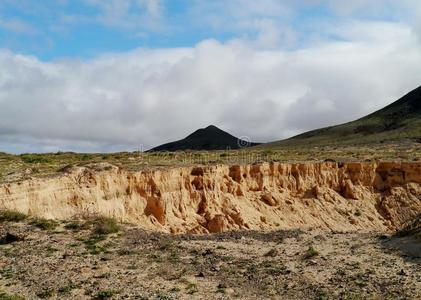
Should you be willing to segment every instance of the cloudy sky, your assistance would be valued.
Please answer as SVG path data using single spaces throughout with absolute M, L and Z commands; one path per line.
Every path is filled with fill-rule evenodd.
M 352 120 L 385 106 L 421 84 L 421 0 L 193 0 L 0 0 L 0 151 L 18 153 L 66 150 L 90 152 L 147 149 L 158 144 L 181 138 L 198 128 L 213 124 L 238 136 L 246 136 L 255 141 L 263 142 L 285 138 L 311 129 Z

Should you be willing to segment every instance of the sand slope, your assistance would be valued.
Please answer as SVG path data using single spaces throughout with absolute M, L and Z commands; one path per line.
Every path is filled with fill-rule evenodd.
M 130 172 L 108 164 L 99 164 L 68 168 L 61 176 L 44 179 L 35 179 L 0 185 L 0 209 L 16 210 L 35 216 L 57 219 L 69 219 L 90 214 L 98 214 L 115 217 L 121 221 L 130 222 L 144 228 L 174 233 L 202 233 L 246 229 L 269 229 L 314 228 L 339 231 L 385 231 L 395 229 L 421 212 L 421 162 L 397 163 L 388 162 L 346 163 L 324 162 L 295 164 L 269 163 L 239 166 L 217 165 Z

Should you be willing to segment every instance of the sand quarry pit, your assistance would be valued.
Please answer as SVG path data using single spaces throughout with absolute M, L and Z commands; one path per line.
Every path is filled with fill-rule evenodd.
M 353 163 L 322 162 L 293 164 L 281 163 L 267 163 L 248 165 L 211 165 L 148 170 L 131 172 L 109 164 L 94 164 L 64 168 L 60 176 L 7 183 L 0 186 L 0 208 L 5 216 L 0 224 L 0 299 L 71 299 L 354 299 L 420 299 L 421 293 L 420 235 L 416 229 L 421 211 L 421 162 L 375 162 Z

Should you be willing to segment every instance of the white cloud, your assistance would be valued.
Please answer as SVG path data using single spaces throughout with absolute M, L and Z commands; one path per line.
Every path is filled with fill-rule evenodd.
M 138 0 L 140 4 L 141 5 L 145 6 L 147 11 L 150 16 L 157 18 L 162 16 L 163 9 L 164 9 L 163 5 L 160 0 Z
M 15 18 L 5 19 L 0 18 L 0 29 L 7 30 L 5 31 L 10 31 L 22 34 L 27 34 L 31 35 L 39 33 L 38 32 L 35 27 L 32 26 L 26 22 L 22 20 Z
M 191 12 L 199 16 L 201 15 L 206 17 L 210 15 L 214 17 L 218 16 L 222 18 L 230 18 L 234 21 L 241 19 L 249 19 L 255 17 L 277 17 L 289 15 L 291 12 L 289 5 L 284 5 L 281 1 L 275 0 L 262 0 L 258 1 L 240 0 L 232 0 L 228 1 L 222 0 L 205 1 L 201 0 L 192 0 L 190 6 Z
M 191 2 L 188 15 L 192 22 L 197 26 L 209 29 L 210 28 L 216 32 L 234 32 L 239 33 L 239 37 L 254 42 L 257 46 L 272 48 L 281 44 L 288 44 L 292 43 L 295 37 L 291 28 L 283 21 L 289 18 L 293 13 L 292 7 L 286 3 L 275 0 L 262 0 L 258 1 L 238 0 L 225 1 L 221 0 L 207 1 L 196 0 Z M 281 39 L 286 39 L 286 41 L 281 41 Z
M 96 17 L 96 20 L 101 23 L 108 26 L 130 29 L 146 28 L 150 29 L 157 29 L 162 26 L 160 18 L 164 9 L 163 5 L 160 0 L 83 0 L 86 4 L 98 8 L 98 13 Z
M 309 129 L 351 120 L 384 106 L 421 84 L 421 48 L 414 32 L 405 25 L 397 23 L 354 21 L 334 26 L 331 31 L 339 40 L 321 41 L 310 48 L 286 51 L 278 50 L 264 50 L 238 39 L 223 44 L 215 40 L 206 40 L 191 48 L 169 49 L 139 49 L 128 53 L 107 55 L 86 61 L 71 60 L 45 63 L 33 57 L 18 55 L 6 50 L 0 52 L 0 147 L 10 151 L 36 151 L 56 149 L 97 151 L 101 150 L 138 149 L 142 143 L 145 148 L 183 137 L 197 128 L 214 124 L 239 136 L 247 135 L 257 141 L 268 141 L 286 137 Z

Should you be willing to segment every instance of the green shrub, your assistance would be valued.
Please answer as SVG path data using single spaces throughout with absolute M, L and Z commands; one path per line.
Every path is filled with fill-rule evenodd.
M 43 230 L 54 230 L 58 225 L 58 223 L 56 221 L 48 219 L 42 218 L 37 218 L 33 220 L 32 220 L 30 224 L 34 226 Z
M 96 235 L 97 236 L 93 236 L 84 242 L 85 246 L 87 250 L 90 254 L 95 255 L 106 251 L 106 248 L 103 246 L 98 245 L 98 243 L 104 240 L 105 238 L 104 236 Z
M 99 300 L 111 299 L 116 293 L 114 290 L 104 290 L 99 292 L 95 295 L 94 299 Z
M 44 290 L 37 294 L 38 297 L 42 299 L 47 299 L 53 297 L 55 293 L 54 290 L 48 288 Z
M 70 283 L 66 284 L 68 285 L 63 286 L 57 290 L 61 294 L 67 294 L 69 293 L 74 289 L 78 287 L 74 284 L 70 282 Z
M 19 222 L 25 220 L 27 217 L 28 216 L 24 214 L 16 211 L 6 210 L 0 212 L 0 222 L 7 222 L 5 221 L 12 222 Z
M 83 161 L 87 161 L 92 160 L 93 157 L 91 155 L 87 154 L 84 154 L 80 156 L 80 160 Z
M 105 235 L 109 234 L 116 233 L 120 230 L 120 228 L 115 219 L 106 217 L 101 217 L 96 220 L 95 223 L 94 233 L 100 235 Z
M 86 229 L 88 229 L 91 224 L 88 223 L 90 222 L 83 222 L 83 223 L 79 221 L 72 221 L 68 223 L 64 226 L 64 228 L 69 230 L 78 231 Z
M 306 252 L 304 256 L 304 258 L 309 259 L 319 255 L 319 252 L 311 246 L 310 246 Z
M 10 294 L 9 294 L 5 292 L 0 290 L 0 300 L 25 300 L 25 298 L 18 295 Z
M 20 156 L 23 162 L 30 164 L 39 163 L 50 163 L 53 161 L 49 158 L 38 154 L 22 154 Z
M 276 154 L 276 152 L 272 150 L 265 150 L 264 152 L 263 150 L 263 155 L 268 156 L 270 156 Z

